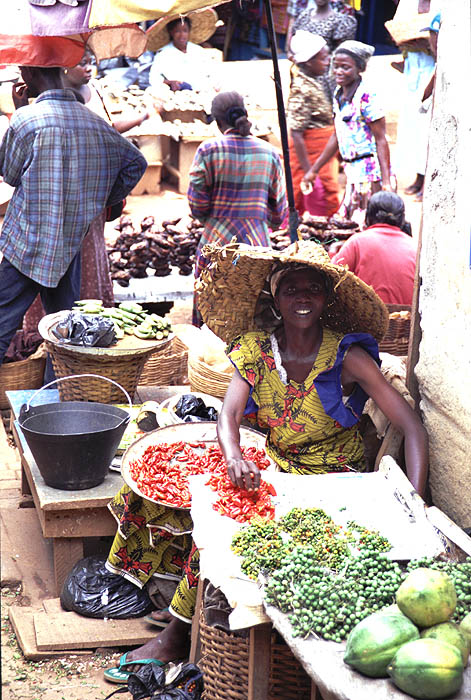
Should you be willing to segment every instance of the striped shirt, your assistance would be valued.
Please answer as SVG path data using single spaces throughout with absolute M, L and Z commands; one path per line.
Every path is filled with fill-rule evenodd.
M 41 94 L 33 104 L 21 108 L 15 112 L 0 147 L 0 173 L 8 184 L 16 188 L 8 207 L 0 236 L 0 249 L 6 259 L 24 275 L 46 287 L 56 287 L 79 249 L 91 222 L 108 205 L 117 204 L 127 196 L 144 172 L 147 164 L 140 152 L 107 123 L 76 100 L 71 90 L 50 90 Z
M 204 142 L 198 147 L 190 172 L 190 184 L 188 192 L 188 199 L 192 214 L 203 222 L 208 219 L 253 219 L 266 229 L 267 223 L 275 229 L 282 223 L 286 210 L 284 175 L 280 157 L 271 145 L 255 137 L 249 136 L 243 137 L 234 133 L 229 134 Z

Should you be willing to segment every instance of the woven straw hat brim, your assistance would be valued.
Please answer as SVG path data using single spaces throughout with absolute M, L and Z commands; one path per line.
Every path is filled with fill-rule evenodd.
M 209 261 L 209 265 L 202 272 L 195 285 L 198 308 L 206 325 L 225 342 L 229 342 L 239 335 L 259 328 L 255 321 L 257 303 L 275 261 L 288 264 L 299 263 L 317 269 L 330 277 L 334 291 L 333 298 L 324 312 L 321 319 L 324 326 L 344 334 L 360 332 L 369 333 L 380 342 L 387 330 L 389 320 L 388 309 L 372 288 L 342 266 L 333 265 L 327 253 L 317 244 L 307 241 L 300 241 L 285 251 L 277 252 L 271 249 L 232 243 L 223 247 L 209 245 L 204 247 L 203 254 Z
M 189 41 L 196 44 L 200 44 L 206 41 L 212 36 L 216 29 L 216 24 L 218 19 L 217 14 L 211 7 L 206 9 L 187 13 L 187 15 L 191 22 L 191 28 L 189 36 Z M 172 21 L 183 16 L 181 15 L 173 15 L 159 20 L 146 32 L 147 36 L 147 50 L 157 51 L 171 41 L 170 36 L 167 30 L 167 25 Z
M 416 16 L 406 19 L 395 19 L 385 22 L 385 26 L 394 41 L 398 46 L 402 44 L 407 43 L 414 40 L 427 38 L 428 35 L 424 29 L 430 22 L 430 13 L 426 13 L 424 14 L 417 14 Z

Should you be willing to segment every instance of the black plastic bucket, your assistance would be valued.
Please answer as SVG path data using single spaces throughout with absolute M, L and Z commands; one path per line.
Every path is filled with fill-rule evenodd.
M 46 484 L 56 489 L 69 490 L 81 490 L 91 488 L 103 482 L 124 432 L 130 420 L 130 413 L 122 409 L 111 405 L 92 402 L 64 402 L 52 403 L 31 407 L 30 402 L 41 391 L 55 383 L 73 377 L 63 377 L 45 386 L 33 395 L 27 405 L 22 406 L 19 418 L 19 424 L 40 472 Z M 131 408 L 131 400 L 127 393 L 119 384 L 105 377 L 98 377 L 117 385 L 125 394 Z M 72 376 L 96 377 L 99 375 L 85 374 Z

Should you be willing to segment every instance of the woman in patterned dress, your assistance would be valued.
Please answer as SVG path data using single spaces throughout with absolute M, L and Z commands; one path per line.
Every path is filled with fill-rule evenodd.
M 300 187 L 304 174 L 309 171 L 310 165 L 322 152 L 334 132 L 331 99 L 329 92 L 324 79 L 330 63 L 330 57 L 326 41 L 320 36 L 301 30 L 295 34 L 291 43 L 295 65 L 291 72 L 291 82 L 287 108 L 287 120 L 290 132 L 290 143 L 289 141 L 291 171 L 297 211 L 301 216 L 306 209 L 313 215 L 332 216 L 339 207 L 338 163 L 334 158 L 321 169 L 315 200 L 305 198 Z
M 342 2 L 336 2 L 332 0 L 289 0 L 287 8 L 287 13 L 289 17 L 286 39 L 286 46 L 288 50 L 288 57 L 291 58 L 290 51 L 291 38 L 298 30 L 304 30 L 322 36 L 328 44 L 329 51 L 333 52 L 341 42 L 355 37 L 357 22 L 352 8 L 347 6 Z
M 386 126 L 384 111 L 375 94 L 365 87 L 362 81 L 362 74 L 370 57 L 374 51 L 374 47 L 355 41 L 346 41 L 341 44 L 334 54 L 333 68 L 338 87 L 334 96 L 334 119 L 335 131 L 321 154 L 304 177 L 305 182 L 313 182 L 324 165 L 339 152 L 343 163 L 347 181 L 345 196 L 339 214 L 363 224 L 369 197 L 375 192 L 382 190 L 391 191 L 390 155 L 386 134 Z
M 322 247 L 309 241 L 295 243 L 283 252 L 283 259 L 275 261 L 254 307 L 253 322 L 245 325 L 250 330 L 232 339 L 227 352 L 235 368 L 218 421 L 218 436 L 232 482 L 240 488 L 258 488 L 261 474 L 254 464 L 243 460 L 240 448 L 239 427 L 244 416 L 256 416 L 257 424 L 267 431 L 266 451 L 283 471 L 295 474 L 322 474 L 336 472 L 365 470 L 363 447 L 357 424 L 369 395 L 395 426 L 404 433 L 407 476 L 416 490 L 423 495 L 428 471 L 427 436 L 419 417 L 380 372 L 377 341 L 368 329 L 379 339 L 386 329 L 378 319 L 387 313 L 373 290 L 344 268 L 332 264 Z M 251 280 L 254 296 L 261 285 L 254 282 L 256 261 L 249 268 L 242 252 L 233 249 L 234 258 Z M 211 329 L 211 320 L 205 319 Z

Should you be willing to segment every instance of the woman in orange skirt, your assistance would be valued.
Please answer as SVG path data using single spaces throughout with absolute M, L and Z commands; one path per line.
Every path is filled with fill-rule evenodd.
M 332 103 L 327 75 L 330 59 L 327 43 L 322 37 L 300 29 L 294 36 L 291 42 L 291 49 L 294 59 L 295 65 L 292 71 L 290 90 L 287 107 L 287 116 L 290 133 L 290 160 L 296 207 L 301 216 L 307 209 L 312 215 L 331 216 L 339 209 L 338 162 L 334 159 L 321 169 L 314 192 L 306 197 L 301 190 L 300 184 L 311 163 L 320 155 L 329 139 L 334 132 Z

